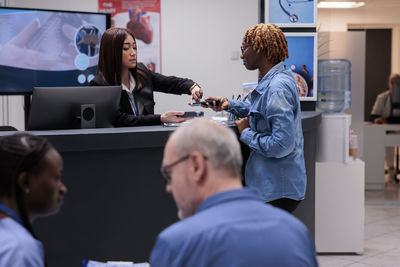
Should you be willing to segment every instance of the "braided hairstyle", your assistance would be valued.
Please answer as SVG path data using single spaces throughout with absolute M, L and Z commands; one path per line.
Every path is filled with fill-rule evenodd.
M 25 228 L 31 233 L 33 237 L 37 238 L 33 231 L 27 212 L 22 199 L 23 192 L 18 183 L 18 177 L 23 172 L 38 172 L 41 166 L 40 162 L 48 151 L 53 148 L 49 142 L 44 138 L 24 133 L 18 133 L 12 135 L 0 137 L 0 198 L 7 197 L 15 197 L 22 221 Z
M 247 44 L 252 44 L 254 50 L 258 53 L 265 52 L 268 60 L 271 64 L 276 64 L 284 60 L 289 57 L 288 50 L 287 41 L 283 33 L 279 27 L 274 24 L 265 24 L 261 23 L 256 25 L 249 28 L 246 32 L 243 38 L 243 42 Z

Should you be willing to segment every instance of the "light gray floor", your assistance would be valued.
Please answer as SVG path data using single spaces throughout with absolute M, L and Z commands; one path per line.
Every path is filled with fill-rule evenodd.
M 344 266 L 359 267 L 372 267 L 370 266 L 389 267 L 400 266 L 400 185 L 391 183 L 387 185 L 384 191 L 366 191 L 365 196 L 365 216 L 364 255 L 351 254 L 347 255 L 319 255 L 318 260 L 321 267 L 340 267 Z

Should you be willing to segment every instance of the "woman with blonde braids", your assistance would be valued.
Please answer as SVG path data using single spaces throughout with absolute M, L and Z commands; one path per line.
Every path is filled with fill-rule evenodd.
M 216 102 L 207 106 L 216 111 L 226 110 L 243 119 L 235 121 L 240 135 L 240 140 L 250 148 L 250 155 L 245 166 L 245 182 L 247 186 L 257 188 L 260 192 L 265 202 L 291 212 L 295 210 L 302 199 L 304 199 L 306 186 L 306 176 L 304 159 L 300 104 L 295 80 L 291 71 L 283 62 L 288 56 L 287 40 L 280 28 L 273 24 L 258 24 L 248 29 L 244 35 L 241 48 L 243 64 L 249 70 L 259 70 L 259 81 L 257 86 L 250 96 L 250 104 L 221 97 L 213 97 L 207 98 L 221 101 L 216 106 Z

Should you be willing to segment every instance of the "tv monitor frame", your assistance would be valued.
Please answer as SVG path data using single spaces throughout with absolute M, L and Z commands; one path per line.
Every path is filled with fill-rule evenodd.
M 103 32 L 111 26 L 111 18 L 110 14 L 104 13 L 77 11 L 57 10 L 11 7 L 0 7 L 0 30 L 4 39 L 0 39 L 0 50 L 4 48 L 5 44 L 12 43 L 12 38 L 17 37 L 26 29 L 35 29 L 35 33 L 29 38 L 28 44 L 19 47 L 20 51 L 19 55 L 24 55 L 24 57 L 31 52 L 32 57 L 38 51 L 50 55 L 52 49 L 56 51 L 57 45 L 51 45 L 46 48 L 40 40 L 45 40 L 54 39 L 56 44 L 60 43 L 54 38 L 49 38 L 49 36 L 41 36 L 46 32 L 51 32 L 63 38 L 65 42 L 63 51 L 59 46 L 58 56 L 60 60 L 53 59 L 57 64 L 48 64 L 44 67 L 35 62 L 44 62 L 43 56 L 40 61 L 25 59 L 26 64 L 19 60 L 11 60 L 0 63 L 0 95 L 32 95 L 33 87 L 60 86 L 87 86 L 92 76 L 94 77 L 97 67 L 96 55 L 86 54 L 78 49 L 82 47 L 78 43 L 79 33 L 85 30 L 88 25 L 99 29 L 98 36 L 100 38 Z M 25 12 L 19 20 L 17 17 L 11 18 L 14 22 L 10 23 L 15 27 L 10 27 L 5 21 L 1 21 L 2 14 L 11 16 L 11 12 L 20 13 Z M 45 26 L 55 25 L 56 21 L 59 21 L 59 28 L 50 29 Z M 68 66 L 61 57 L 71 59 Z M 75 22 L 68 25 L 69 19 L 77 18 L 81 18 L 74 21 Z M 100 17 L 91 17 L 94 15 L 104 16 L 105 21 Z M 50 18 L 51 14 L 55 14 L 55 21 Z M 1 26 L 2 26 L 14 29 L 1 29 Z M 95 23 L 101 21 L 99 25 Z M 74 28 L 70 25 L 74 23 Z M 33 66 L 28 66 L 31 62 Z M 33 22 L 37 19 L 37 23 Z M 71 57 L 69 53 L 73 54 Z
M 283 28 L 287 27 L 290 28 L 305 28 L 310 27 L 314 28 L 317 26 L 316 22 L 318 10 L 317 7 L 317 0 L 293 0 L 289 1 L 275 0 L 264 1 L 264 17 L 266 22 L 275 24 L 279 27 Z
M 28 121 L 27 130 L 56 130 L 77 129 L 81 129 L 81 122 L 80 117 L 82 105 L 95 105 L 95 128 L 109 128 L 113 127 L 118 113 L 122 88 L 121 86 L 88 86 L 86 87 L 35 87 L 33 91 L 30 111 Z
M 307 95 L 303 96 L 299 95 L 300 101 L 316 101 L 318 93 L 318 79 L 317 75 L 318 71 L 318 64 L 317 60 L 318 60 L 317 50 L 318 46 L 317 41 L 318 43 L 317 33 L 309 32 L 284 32 L 288 45 L 289 58 L 284 61 L 284 64 L 290 68 L 294 74 L 298 76 L 303 82 L 307 84 Z M 296 76 L 295 78 L 297 83 Z
M 392 108 L 400 109 L 400 83 L 395 83 L 393 84 L 392 101 Z

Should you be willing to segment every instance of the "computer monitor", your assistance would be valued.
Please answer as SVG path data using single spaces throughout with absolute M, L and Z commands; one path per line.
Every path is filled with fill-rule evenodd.
M 387 120 L 388 123 L 393 123 L 397 124 L 400 123 L 400 84 L 398 83 L 393 83 L 393 88 L 391 100 L 391 112 L 390 116 Z
M 90 87 L 34 87 L 27 127 L 28 130 L 50 130 L 73 129 L 78 129 L 82 128 L 82 116 L 87 115 L 85 120 L 89 125 L 87 128 L 106 128 L 113 127 L 118 111 L 122 87 L 120 86 L 94 86 Z M 90 126 L 90 122 L 95 122 L 95 125 Z
M 70 11 L 21 8 L 14 8 L 0 7 L 0 95 L 32 94 L 33 87 L 62 86 L 87 86 L 96 73 L 98 61 L 100 41 L 103 32 L 110 27 L 110 14 Z
M 400 84 L 398 83 L 393 83 L 392 101 L 392 107 L 398 109 L 400 108 Z

